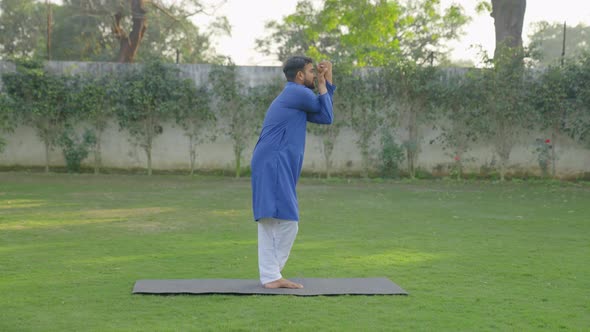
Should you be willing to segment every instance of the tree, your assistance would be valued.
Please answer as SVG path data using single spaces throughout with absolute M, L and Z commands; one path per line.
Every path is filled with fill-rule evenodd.
M 32 56 L 43 44 L 44 39 L 43 30 L 45 19 L 43 15 L 45 10 L 34 0 L 2 0 L 0 3 L 0 58 L 24 58 Z
M 565 37 L 565 50 L 564 59 L 573 59 L 581 55 L 585 52 L 590 52 L 590 44 L 586 41 L 590 40 L 590 26 L 581 23 L 575 26 L 568 26 L 566 29 L 566 35 L 564 36 L 564 23 L 552 23 L 545 21 L 533 23 L 533 31 L 529 37 L 530 41 L 530 48 L 534 49 L 538 54 L 538 60 L 542 66 L 549 66 L 557 63 L 562 59 L 563 43 Z
M 534 93 L 533 104 L 537 112 L 538 120 L 540 129 L 551 129 L 550 149 L 551 151 L 550 157 L 551 165 L 552 175 L 556 176 L 556 148 L 559 136 L 565 129 L 567 119 L 571 116 L 571 111 L 573 110 L 575 99 L 574 82 L 571 80 L 576 78 L 575 71 L 575 66 L 569 64 L 565 68 L 556 64 L 552 64 L 534 81 Z M 546 140 L 542 138 L 541 147 L 545 147 Z M 542 162 L 545 160 L 540 160 L 541 167 L 543 168 Z
M 533 120 L 532 104 L 531 102 L 532 80 L 530 71 L 523 65 L 522 56 L 516 56 L 513 48 L 505 47 L 499 50 L 493 60 L 485 58 L 484 62 L 493 65 L 482 70 L 475 84 L 479 86 L 474 87 L 483 92 L 480 102 L 483 110 L 479 119 L 483 123 L 481 135 L 490 142 L 499 158 L 500 172 L 500 178 L 503 182 L 512 150 L 524 131 L 532 128 Z
M 282 86 L 275 82 L 262 83 L 255 87 L 248 86 L 242 81 L 234 64 L 230 61 L 225 65 L 218 65 L 213 68 L 209 75 L 209 79 L 212 83 L 215 106 L 219 119 L 226 123 L 228 127 L 224 128 L 226 133 L 231 139 L 233 147 L 235 162 L 235 174 L 238 179 L 241 173 L 241 164 L 243 152 L 246 148 L 250 140 L 258 133 L 264 114 L 270 103 L 278 93 L 277 89 Z
M 410 59 L 423 64 L 429 62 L 431 66 L 436 55 L 438 62 L 444 61 L 449 50 L 446 46 L 447 42 L 458 38 L 462 33 L 462 28 L 469 22 L 470 18 L 466 16 L 461 6 L 453 4 L 443 10 L 440 7 L 440 0 L 421 0 L 417 1 L 408 1 L 406 6 L 403 7 L 403 11 L 400 20 L 398 37 L 404 58 Z M 407 25 L 401 23 L 407 21 Z
M 59 6 L 55 5 L 53 9 L 53 19 L 54 23 L 51 33 L 51 59 L 59 61 L 113 61 L 116 50 L 118 46 L 115 39 L 111 35 L 110 27 L 112 23 L 112 19 L 104 12 L 100 12 L 101 4 L 106 3 L 93 0 L 66 0 Z
M 116 113 L 121 128 L 129 132 L 132 142 L 141 147 L 146 152 L 148 175 L 152 175 L 152 151 L 154 139 L 163 132 L 162 124 L 166 121 L 173 118 L 177 105 L 176 92 L 180 87 L 180 82 L 177 69 L 159 62 L 148 62 L 145 66 L 132 68 L 124 77 L 120 92 L 121 104 Z
M 522 32 L 525 12 L 526 10 L 526 0 L 491 0 L 491 15 L 494 19 L 496 43 L 495 52 L 494 54 L 496 57 L 503 47 L 516 48 L 522 48 Z
M 479 2 L 479 9 L 491 10 L 491 15 L 494 19 L 496 43 L 493 62 L 485 59 L 494 65 L 494 69 L 486 70 L 484 76 L 487 82 L 483 82 L 488 90 L 488 96 L 499 99 L 495 100 L 488 99 L 487 105 L 488 119 L 496 133 L 488 132 L 488 136 L 491 140 L 500 159 L 500 166 L 501 180 L 503 181 L 510 154 L 517 138 L 517 133 L 514 129 L 520 125 L 527 124 L 525 110 L 529 110 L 529 105 L 525 102 L 528 80 L 525 76 L 525 65 L 523 61 L 526 54 L 522 44 L 522 31 L 526 6 L 526 0 L 491 0 L 491 7 L 488 1 Z
M 302 0 L 297 2 L 295 13 L 289 15 L 283 19 L 283 22 L 273 21 L 265 23 L 265 30 L 271 33 L 264 38 L 256 40 L 256 48 L 261 52 L 267 55 L 276 55 L 280 61 L 284 61 L 292 55 L 299 54 L 305 54 L 310 50 L 317 50 L 321 53 L 324 53 L 323 45 L 336 43 L 333 41 L 316 41 L 320 38 L 315 31 L 320 31 L 318 20 L 319 13 L 314 7 L 312 2 L 308 0 Z
M 569 72 L 572 77 L 570 82 L 573 82 L 573 92 L 575 96 L 574 107 L 571 113 L 570 121 L 567 121 L 565 132 L 575 140 L 583 144 L 590 149 L 590 53 L 586 53 L 575 59 L 571 64 Z
M 388 99 L 385 101 L 390 105 L 391 111 L 388 116 L 389 123 L 399 123 L 406 131 L 406 138 L 403 143 L 406 152 L 407 168 L 411 178 L 415 177 L 421 139 L 420 126 L 432 117 L 434 106 L 432 102 L 436 96 L 440 72 L 434 67 L 424 67 L 410 61 L 400 61 L 394 65 L 383 69 L 384 73 L 384 86 L 383 90 Z
M 199 29 L 190 19 L 197 15 L 212 15 L 214 10 L 221 4 L 205 3 L 199 0 L 183 0 L 179 1 L 159 0 L 154 1 L 138 0 L 64 0 L 60 5 L 54 4 L 43 5 L 33 0 L 18 1 L 7 0 L 0 3 L 0 45 L 4 45 L 1 54 L 9 57 L 46 56 L 49 49 L 44 45 L 51 39 L 51 59 L 56 60 L 81 61 L 104 61 L 133 62 L 137 60 L 148 61 L 158 57 L 169 61 L 200 62 L 214 62 L 219 60 L 210 42 L 214 35 L 229 34 L 230 27 L 226 17 L 217 17 L 207 29 Z M 53 18 L 49 26 L 45 15 L 50 8 Z M 46 26 L 50 27 L 49 34 L 46 33 Z
M 192 16 L 207 12 L 208 8 L 198 0 L 187 0 L 176 2 L 138 0 L 127 3 L 119 0 L 102 1 L 90 0 L 67 0 L 56 13 L 56 26 L 53 32 L 54 58 L 64 60 L 81 60 L 106 61 L 115 59 L 119 62 L 133 62 L 137 60 L 148 61 L 159 58 L 172 62 L 181 59 L 185 62 L 204 62 L 215 61 L 216 57 L 211 46 L 211 39 L 213 35 L 229 33 L 229 25 L 225 17 L 219 17 L 206 31 L 201 31 L 191 20 Z M 131 31 L 128 35 L 124 26 L 129 15 L 133 16 Z
M 211 109 L 211 105 L 210 91 L 205 87 L 197 88 L 192 80 L 187 79 L 182 82 L 179 90 L 176 91 L 178 95 L 177 100 L 177 106 L 175 114 L 176 118 L 176 123 L 182 127 L 188 139 L 189 147 L 190 173 L 192 176 L 194 174 L 197 146 L 203 142 L 206 137 L 204 134 L 207 126 L 215 121 L 215 116 Z
M 49 173 L 49 151 L 58 145 L 58 140 L 64 131 L 67 125 L 72 112 L 70 95 L 68 91 L 71 80 L 66 76 L 53 74 L 45 70 L 42 63 L 34 61 L 21 61 L 16 64 L 16 73 L 5 73 L 2 78 L 7 93 L 12 100 L 17 112 L 24 123 L 35 128 L 39 137 L 44 144 L 46 160 L 45 171 Z
M 0 153 L 2 153 L 6 144 L 6 143 L 1 134 L 8 133 L 12 132 L 16 126 L 16 118 L 14 110 L 15 106 L 13 100 L 9 96 L 9 95 L 0 90 Z
M 83 121 L 88 122 L 94 134 L 94 141 L 91 147 L 94 157 L 94 173 L 98 174 L 102 165 L 101 150 L 102 137 L 108 125 L 109 121 L 115 114 L 115 110 L 117 102 L 117 94 L 120 87 L 119 82 L 114 74 L 108 74 L 103 76 L 99 76 L 81 75 L 77 77 L 77 85 L 74 94 L 74 98 L 79 117 Z
M 308 123 L 307 127 L 307 131 L 319 137 L 320 139 L 320 144 L 319 148 L 324 158 L 325 164 L 325 168 L 326 178 L 330 179 L 332 170 L 333 163 L 332 162 L 332 155 L 336 141 L 341 129 L 344 125 L 344 121 L 339 117 L 335 117 L 335 121 L 329 126 L 312 123 Z
M 481 102 L 484 96 L 483 90 L 477 87 L 481 87 L 477 81 L 478 69 L 457 73 L 447 73 L 447 79 L 443 81 L 438 90 L 439 94 L 435 100 L 440 111 L 441 121 L 437 121 L 441 134 L 435 139 L 441 142 L 448 156 L 452 158 L 454 166 L 454 170 L 458 179 L 462 178 L 466 152 L 470 150 L 472 145 L 481 136 L 480 134 L 486 127 L 485 123 L 479 120 L 482 116 L 482 111 Z M 431 145 L 436 140 L 432 140 Z
M 340 65 L 345 64 L 357 66 L 384 66 L 400 58 L 408 58 L 420 62 L 425 62 L 432 57 L 433 53 L 445 53 L 444 42 L 458 37 L 461 28 L 468 20 L 460 6 L 452 5 L 441 12 L 439 0 L 423 0 L 411 2 L 356 0 L 324 0 L 320 9 L 315 9 L 311 1 L 303 0 L 298 2 L 295 13 L 284 18 L 282 22 L 269 22 L 266 27 L 271 34 L 257 41 L 257 49 L 266 54 L 276 54 L 281 61 L 294 54 L 306 54 L 315 58 L 329 58 Z
M 154 12 L 151 18 L 151 22 L 148 27 L 141 52 L 138 53 L 138 60 L 143 61 L 150 58 L 162 58 L 166 61 L 181 63 L 221 63 L 224 57 L 216 54 L 212 40 L 217 36 L 230 35 L 231 29 L 229 23 L 225 17 L 220 17 L 215 21 L 206 29 L 201 29 L 195 25 L 191 19 L 177 9 L 171 8 L 168 12 L 175 12 L 174 17 L 161 11 Z
M 386 107 L 384 96 L 384 83 L 381 71 L 367 69 L 363 71 L 358 71 L 354 74 L 346 78 L 342 79 L 342 88 L 340 93 L 343 97 L 343 102 L 340 103 L 341 109 L 348 114 L 350 127 L 354 130 L 358 137 L 356 142 L 357 146 L 360 150 L 362 159 L 362 176 L 367 178 L 369 174 L 369 169 L 371 165 L 371 152 L 370 148 L 381 124 L 383 120 L 382 115 L 383 111 Z
M 163 3 L 155 1 L 137 0 L 133 0 L 129 1 L 130 7 L 125 8 L 119 0 L 111 0 L 111 4 L 105 8 L 114 18 L 113 34 L 119 42 L 119 50 L 117 58 L 117 62 L 133 62 L 137 53 L 139 46 L 148 30 L 148 17 L 150 17 L 148 5 L 166 15 L 176 22 L 181 22 L 177 26 L 184 27 L 191 26 L 186 19 L 194 15 L 207 12 L 207 7 L 200 0 L 184 0 L 179 2 L 175 2 L 168 6 Z M 127 17 L 131 17 L 132 25 L 129 33 L 127 33 L 124 24 Z M 222 18 L 220 25 L 218 20 L 216 27 L 223 25 L 225 30 L 229 31 L 229 26 L 226 19 Z M 191 36 L 191 30 L 185 37 Z
M 225 121 L 229 128 L 224 128 L 226 133 L 232 141 L 235 161 L 235 172 L 236 178 L 240 178 L 242 153 L 246 146 L 247 141 L 242 138 L 247 135 L 245 131 L 255 125 L 251 119 L 250 115 L 246 114 L 244 105 L 245 101 L 242 92 L 245 88 L 244 84 L 238 80 L 236 66 L 230 61 L 227 65 L 221 66 L 215 66 L 209 74 L 209 79 L 212 83 L 213 91 L 215 98 L 215 106 L 220 118 Z

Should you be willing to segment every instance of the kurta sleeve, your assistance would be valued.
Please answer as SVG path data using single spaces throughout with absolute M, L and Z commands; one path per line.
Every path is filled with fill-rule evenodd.
M 322 106 L 320 102 L 320 98 L 310 89 L 301 85 L 293 84 L 288 97 L 285 101 L 287 107 L 300 110 L 306 112 L 317 113 L 321 111 Z
M 320 111 L 316 113 L 307 113 L 307 121 L 314 123 L 321 124 L 331 124 L 333 121 L 333 95 L 336 87 L 328 82 L 326 82 L 326 85 L 328 92 L 318 97 L 320 104 Z

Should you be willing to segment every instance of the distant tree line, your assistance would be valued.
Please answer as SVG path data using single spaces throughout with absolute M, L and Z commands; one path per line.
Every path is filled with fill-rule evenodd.
M 46 1 L 34 0 L 2 0 L 0 4 L 0 59 L 10 60 L 30 58 L 60 61 L 112 61 L 128 63 L 162 59 L 168 62 L 199 63 L 218 63 L 224 59 L 216 53 L 213 47 L 213 39 L 217 36 L 230 34 L 231 28 L 226 17 L 215 14 L 216 9 L 223 4 L 223 0 L 215 1 L 187 0 L 157 0 L 153 1 L 139 0 L 80 0 Z M 212 22 L 205 28 L 198 26 L 194 23 L 205 16 Z

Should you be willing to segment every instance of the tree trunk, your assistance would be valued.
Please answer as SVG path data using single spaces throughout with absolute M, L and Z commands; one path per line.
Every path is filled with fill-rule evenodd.
M 48 141 L 45 141 L 45 160 L 46 158 L 45 166 L 45 173 L 49 173 L 49 157 L 50 145 Z
M 369 178 L 369 152 L 368 143 L 364 141 L 361 145 L 362 166 L 362 176 L 365 180 Z
M 94 169 L 94 174 L 97 175 L 100 173 L 101 161 L 101 139 L 102 133 L 99 131 L 97 134 L 97 139 L 94 156 L 95 156 Z
M 463 150 L 461 149 L 460 149 L 456 152 L 455 157 L 455 161 L 457 169 L 457 180 L 461 180 L 462 179 L 463 167 L 462 163 L 463 159 L 463 156 L 461 152 L 459 152 Z
M 495 64 L 496 68 L 501 63 L 505 66 L 509 65 L 503 62 L 507 60 L 500 56 L 503 52 L 501 51 L 506 47 L 510 49 L 512 60 L 518 60 L 521 66 L 523 65 L 522 50 L 522 31 L 526 6 L 526 0 L 491 0 L 492 4 L 492 11 L 491 15 L 494 19 L 496 43 L 494 59 L 501 61 Z M 509 128 L 515 125 L 512 123 L 501 124 L 502 131 L 505 131 L 505 135 L 495 133 L 501 141 L 499 149 L 500 163 L 500 173 L 501 181 L 504 181 L 506 168 L 508 164 L 510 153 L 513 145 L 512 142 L 507 142 L 508 136 L 512 135 Z M 515 104 L 509 107 L 517 107 Z M 505 96 L 497 96 L 496 97 L 502 98 Z M 505 75 L 504 72 L 499 75 Z
M 466 135 L 462 130 L 460 136 L 458 144 L 457 142 L 457 147 L 455 157 L 456 163 L 457 161 L 458 173 L 458 180 L 462 180 L 464 172 L 464 162 L 463 164 L 464 158 L 464 154 L 466 154 L 468 150 L 469 140 L 466 136 Z
M 329 180 L 331 176 L 332 161 L 331 160 L 332 147 L 330 147 L 331 143 L 326 143 L 324 140 L 323 145 L 325 162 L 326 170 L 326 176 Z
M 151 151 L 151 147 L 147 147 L 145 150 L 146 152 L 147 158 L 148 176 L 151 176 L 152 174 L 152 160 Z
M 190 164 L 190 174 L 191 176 L 194 175 L 195 164 L 196 156 L 196 144 L 194 143 L 194 139 L 193 135 L 189 135 L 189 144 Z
M 417 116 L 414 110 L 410 110 L 410 113 L 408 129 L 408 138 L 409 136 L 407 149 L 408 165 L 408 170 L 411 178 L 414 179 L 415 177 L 415 171 L 417 158 L 418 142 Z
M 551 155 L 552 163 L 552 177 L 555 178 L 556 176 L 556 140 L 560 133 L 560 124 L 562 120 L 565 116 L 565 108 L 562 106 L 559 119 L 555 121 L 554 126 L 554 130 L 552 134 L 551 145 L 551 149 L 552 157 Z
M 152 121 L 148 121 L 148 134 L 146 138 L 146 144 L 144 147 L 146 154 L 147 160 L 148 176 L 152 176 L 152 156 L 151 151 L 152 153 L 152 142 L 153 140 L 152 131 L 154 127 L 152 124 Z
M 505 179 L 505 175 L 509 160 L 510 160 L 510 156 L 512 147 L 512 144 L 504 142 L 501 142 L 502 145 L 498 154 L 499 155 L 500 163 L 500 180 L 503 182 Z
M 46 0 L 47 14 L 47 33 L 46 40 L 47 60 L 50 61 L 51 59 L 51 45 L 52 25 L 52 10 L 51 3 L 47 0 Z
M 496 41 L 495 56 L 503 45 L 513 48 L 517 47 L 522 49 L 522 32 L 524 19 L 524 15 L 526 10 L 526 0 L 492 0 L 492 11 L 491 15 L 494 19 Z
M 241 149 L 237 149 L 236 151 L 235 149 L 236 166 L 235 170 L 236 174 L 236 178 L 240 178 L 241 164 Z
M 120 12 L 115 15 L 115 23 L 113 27 L 113 32 L 120 43 L 120 47 L 117 61 L 121 63 L 133 63 L 141 41 L 147 28 L 146 10 L 144 8 L 144 0 L 131 0 L 132 23 L 133 22 L 131 33 L 127 35 L 121 26 L 121 22 L 123 18 L 123 14 Z

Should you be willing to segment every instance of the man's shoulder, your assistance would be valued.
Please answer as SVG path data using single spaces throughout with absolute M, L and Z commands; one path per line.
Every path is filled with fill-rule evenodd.
M 314 92 L 305 86 L 304 85 L 291 82 L 288 82 L 283 91 L 281 94 L 296 94 L 300 96 L 303 94 L 306 95 L 314 95 Z

